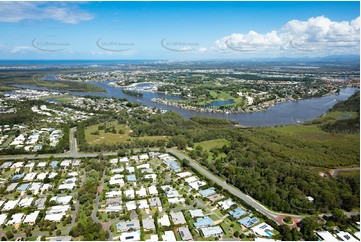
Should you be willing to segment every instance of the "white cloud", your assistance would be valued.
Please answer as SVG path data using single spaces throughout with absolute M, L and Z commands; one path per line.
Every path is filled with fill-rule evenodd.
M 90 20 L 94 18 L 93 15 L 85 11 L 78 9 L 75 4 L 61 3 L 57 3 L 53 2 L 51 3 L 29 2 L 0 2 L 0 22 L 18 22 L 24 20 L 39 20 L 50 19 L 58 21 L 69 24 L 75 24 L 84 21 Z
M 34 51 L 34 48 L 29 46 L 15 46 L 11 48 L 10 51 L 11 53 L 15 54 L 21 52 L 30 51 Z
M 268 53 L 282 52 L 289 53 L 295 51 L 324 53 L 331 54 L 356 54 L 359 52 L 360 38 L 360 16 L 350 22 L 347 21 L 335 22 L 323 16 L 311 18 L 306 21 L 292 20 L 288 22 L 279 29 L 264 34 L 251 31 L 245 34 L 241 33 L 234 33 L 215 41 L 215 48 L 222 50 L 229 49 L 241 52 L 251 52 L 255 53 L 259 52 Z

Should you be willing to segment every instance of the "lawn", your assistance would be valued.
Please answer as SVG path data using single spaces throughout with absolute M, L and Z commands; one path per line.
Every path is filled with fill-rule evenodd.
M 46 100 L 51 99 L 52 99 L 56 101 L 58 101 L 64 103 L 69 103 L 73 101 L 73 96 L 71 95 L 54 95 L 52 96 L 47 96 L 40 99 Z
M 116 132 L 115 133 L 111 132 L 106 133 L 102 130 L 98 130 L 99 125 L 103 125 L 102 124 L 98 124 L 90 126 L 85 129 L 85 136 L 86 140 L 89 145 L 104 144 L 109 144 L 107 145 L 119 143 L 129 142 L 133 141 L 137 139 L 142 140 L 148 140 L 152 141 L 164 139 L 162 140 L 165 140 L 169 138 L 166 136 L 153 136 L 135 137 L 131 137 L 130 134 L 132 131 L 129 126 L 122 124 L 118 124 L 117 120 L 112 122 L 109 122 L 105 123 L 107 128 L 112 128 L 113 126 Z M 119 134 L 120 129 L 124 131 L 124 134 Z M 99 134 L 95 134 L 93 133 L 97 131 L 99 131 Z
M 215 140 L 211 140 L 195 143 L 194 146 L 200 145 L 198 146 L 200 146 L 205 150 L 209 151 L 210 150 L 213 148 L 220 148 L 224 146 L 224 145 L 229 146 L 231 142 L 225 139 L 213 139 Z

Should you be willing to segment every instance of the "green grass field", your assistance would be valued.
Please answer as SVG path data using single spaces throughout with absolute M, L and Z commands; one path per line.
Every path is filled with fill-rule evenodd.
M 200 145 L 198 146 L 200 146 L 205 150 L 209 151 L 210 150 L 213 148 L 219 148 L 225 146 L 223 145 L 229 146 L 231 142 L 225 139 L 213 139 L 215 140 L 211 140 L 195 143 L 194 146 Z
M 49 96 L 41 98 L 41 99 L 45 100 L 50 99 L 55 99 L 53 100 L 58 101 L 64 103 L 69 103 L 73 101 L 73 96 L 71 95 L 52 95 L 54 96 Z
M 85 136 L 86 140 L 89 145 L 104 144 L 114 144 L 119 143 L 130 142 L 137 139 L 142 140 L 148 140 L 152 141 L 159 140 L 165 140 L 169 138 L 166 136 L 153 136 L 135 137 L 131 137 L 130 134 L 133 131 L 126 125 L 121 125 L 116 121 L 112 121 L 114 122 L 107 122 L 106 125 L 108 127 L 114 127 L 116 131 L 116 133 L 112 133 L 112 132 L 105 133 L 104 130 L 99 130 L 99 135 L 97 135 L 91 134 L 98 130 L 98 127 L 100 124 L 93 125 L 86 128 L 85 131 Z M 119 130 L 123 130 L 125 134 L 119 134 Z

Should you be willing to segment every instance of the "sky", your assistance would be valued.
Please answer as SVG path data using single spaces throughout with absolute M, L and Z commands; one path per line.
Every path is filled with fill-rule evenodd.
M 330 55 L 360 55 L 360 2 L 162 2 L 148 2 L 0 2 L 0 59 L 93 59 L 184 60 L 202 60 L 295 57 L 318 57 Z

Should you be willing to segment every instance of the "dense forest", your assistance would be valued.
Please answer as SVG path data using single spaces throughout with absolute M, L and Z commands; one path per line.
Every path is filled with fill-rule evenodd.
M 328 122 L 324 124 L 321 126 L 324 131 L 338 133 L 359 133 L 360 129 L 360 93 L 359 91 L 354 94 L 347 100 L 346 101 L 338 102 L 330 111 L 352 112 L 356 112 L 357 116 L 352 118 L 340 119 L 333 122 Z
M 331 111 L 341 111 L 358 112 L 359 114 L 360 110 L 360 91 L 358 91 L 355 93 L 347 99 L 347 100 L 336 103 L 330 110 Z

